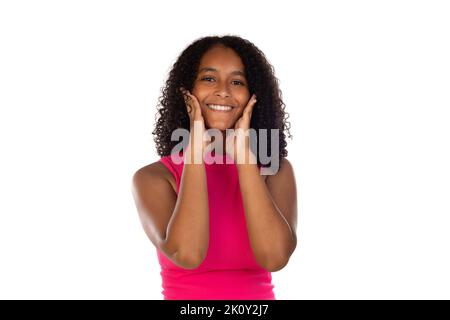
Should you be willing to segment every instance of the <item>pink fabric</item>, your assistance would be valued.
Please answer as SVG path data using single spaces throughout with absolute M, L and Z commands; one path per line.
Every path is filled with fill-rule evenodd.
M 259 266 L 254 257 L 249 240 L 240 190 L 237 169 L 235 164 L 215 164 L 205 164 L 206 172 L 210 214 L 210 235 L 209 246 L 206 258 L 198 268 L 191 270 L 177 266 L 164 255 L 161 251 L 157 249 L 157 254 L 161 269 L 163 295 L 165 300 L 275 300 L 271 273 Z M 166 156 L 159 160 L 172 172 L 177 184 L 177 195 L 179 190 L 183 167 L 183 163 L 177 164 L 172 161 L 171 156 Z M 178 154 L 178 159 L 182 162 L 182 157 Z

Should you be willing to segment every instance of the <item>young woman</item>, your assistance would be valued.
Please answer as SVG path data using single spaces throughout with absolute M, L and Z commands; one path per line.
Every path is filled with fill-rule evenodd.
M 156 249 L 161 271 L 164 299 L 209 299 L 252 300 L 275 299 L 271 274 L 285 266 L 296 247 L 297 203 L 294 171 L 287 157 L 285 130 L 290 136 L 287 116 L 273 68 L 259 49 L 249 41 L 236 36 L 211 36 L 196 40 L 183 51 L 173 66 L 159 100 L 156 128 L 153 132 L 160 160 L 137 170 L 133 177 L 133 194 L 144 230 Z M 255 129 L 278 130 L 277 139 L 267 133 L 268 140 L 257 137 L 258 145 L 272 153 L 277 150 L 275 162 L 279 163 L 276 172 L 266 175 L 260 174 L 266 166 L 260 153 L 251 148 L 249 136 L 242 140 L 227 135 L 227 129 L 248 131 Z M 212 152 L 207 151 L 208 141 L 202 138 L 208 129 L 215 129 L 223 134 L 224 152 L 215 152 L 214 156 L 223 157 L 223 163 L 197 162 L 212 156 Z M 172 133 L 178 129 L 188 130 L 189 139 L 185 149 L 174 158 L 174 147 L 180 142 L 172 140 Z M 239 153 L 245 154 L 244 161 L 237 161 Z

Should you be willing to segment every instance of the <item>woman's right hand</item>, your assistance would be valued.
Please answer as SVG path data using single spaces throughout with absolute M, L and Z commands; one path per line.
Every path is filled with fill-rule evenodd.
M 183 88 L 180 88 L 181 93 L 182 92 L 186 107 L 186 109 L 190 119 L 190 134 L 189 149 L 200 155 L 203 163 L 203 153 L 207 145 L 207 141 L 205 141 L 204 137 L 206 132 L 204 120 L 201 109 L 200 104 L 197 98 L 187 90 Z

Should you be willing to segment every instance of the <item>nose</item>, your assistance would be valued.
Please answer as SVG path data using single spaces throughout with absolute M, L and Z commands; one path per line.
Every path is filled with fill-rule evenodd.
M 230 97 L 230 94 L 226 85 L 221 85 L 223 86 L 218 87 L 215 93 L 216 96 L 223 98 Z

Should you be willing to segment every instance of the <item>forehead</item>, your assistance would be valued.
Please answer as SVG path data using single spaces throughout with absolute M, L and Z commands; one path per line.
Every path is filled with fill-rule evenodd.
M 211 67 L 216 69 L 220 72 L 231 72 L 237 70 L 244 71 L 244 66 L 241 59 L 237 53 L 233 49 L 222 46 L 215 46 L 207 51 L 202 57 L 200 62 L 199 69 L 206 67 Z

